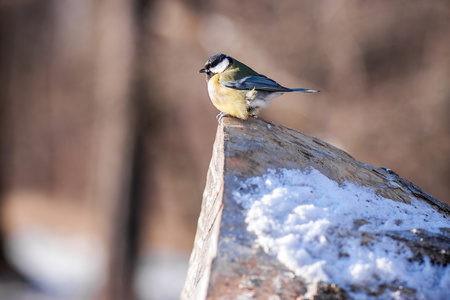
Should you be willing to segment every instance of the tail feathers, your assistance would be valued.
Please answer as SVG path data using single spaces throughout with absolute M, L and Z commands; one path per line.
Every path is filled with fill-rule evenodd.
M 300 92 L 311 93 L 320 92 L 319 90 L 311 89 L 303 89 L 299 88 L 301 89 L 290 89 L 291 92 Z

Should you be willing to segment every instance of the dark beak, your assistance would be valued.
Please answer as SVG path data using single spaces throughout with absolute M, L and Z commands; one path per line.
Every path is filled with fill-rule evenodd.
M 200 70 L 199 69 L 199 73 L 206 73 L 209 71 L 205 68 L 204 68 Z

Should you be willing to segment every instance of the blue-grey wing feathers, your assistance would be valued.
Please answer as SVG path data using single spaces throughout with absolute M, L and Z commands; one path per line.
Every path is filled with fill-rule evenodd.
M 282 86 L 273 80 L 265 76 L 261 75 L 255 75 L 253 76 L 248 76 L 236 81 L 220 81 L 220 84 L 227 87 L 239 90 L 253 90 L 253 89 L 262 91 L 273 92 L 317 92 L 317 90 L 303 89 L 290 89 Z
M 239 80 L 233 81 L 220 81 L 220 84 L 227 87 L 240 90 L 253 90 L 251 89 L 273 92 L 289 92 L 290 89 L 283 87 L 273 80 L 267 77 L 263 76 L 248 76 Z

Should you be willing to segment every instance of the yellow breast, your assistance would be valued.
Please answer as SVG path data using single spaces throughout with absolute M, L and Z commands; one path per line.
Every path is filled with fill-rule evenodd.
M 229 88 L 222 86 L 219 82 L 219 75 L 214 75 L 208 82 L 208 92 L 211 100 L 215 107 L 222 112 L 237 117 L 241 119 L 246 119 L 248 116 L 246 95 L 246 91 L 237 90 Z

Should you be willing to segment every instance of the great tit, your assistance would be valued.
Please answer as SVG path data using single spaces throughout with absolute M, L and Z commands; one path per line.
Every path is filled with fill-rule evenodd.
M 308 89 L 290 89 L 282 86 L 273 80 L 256 72 L 246 65 L 231 57 L 221 53 L 213 54 L 206 62 L 204 67 L 198 72 L 206 74 L 206 78 L 208 89 L 208 93 L 213 104 L 221 113 L 217 116 L 219 121 L 223 116 L 228 114 L 244 120 L 251 115 L 256 116 L 261 108 L 266 108 L 271 100 L 287 92 L 304 92 L 308 93 L 319 92 L 318 90 Z

